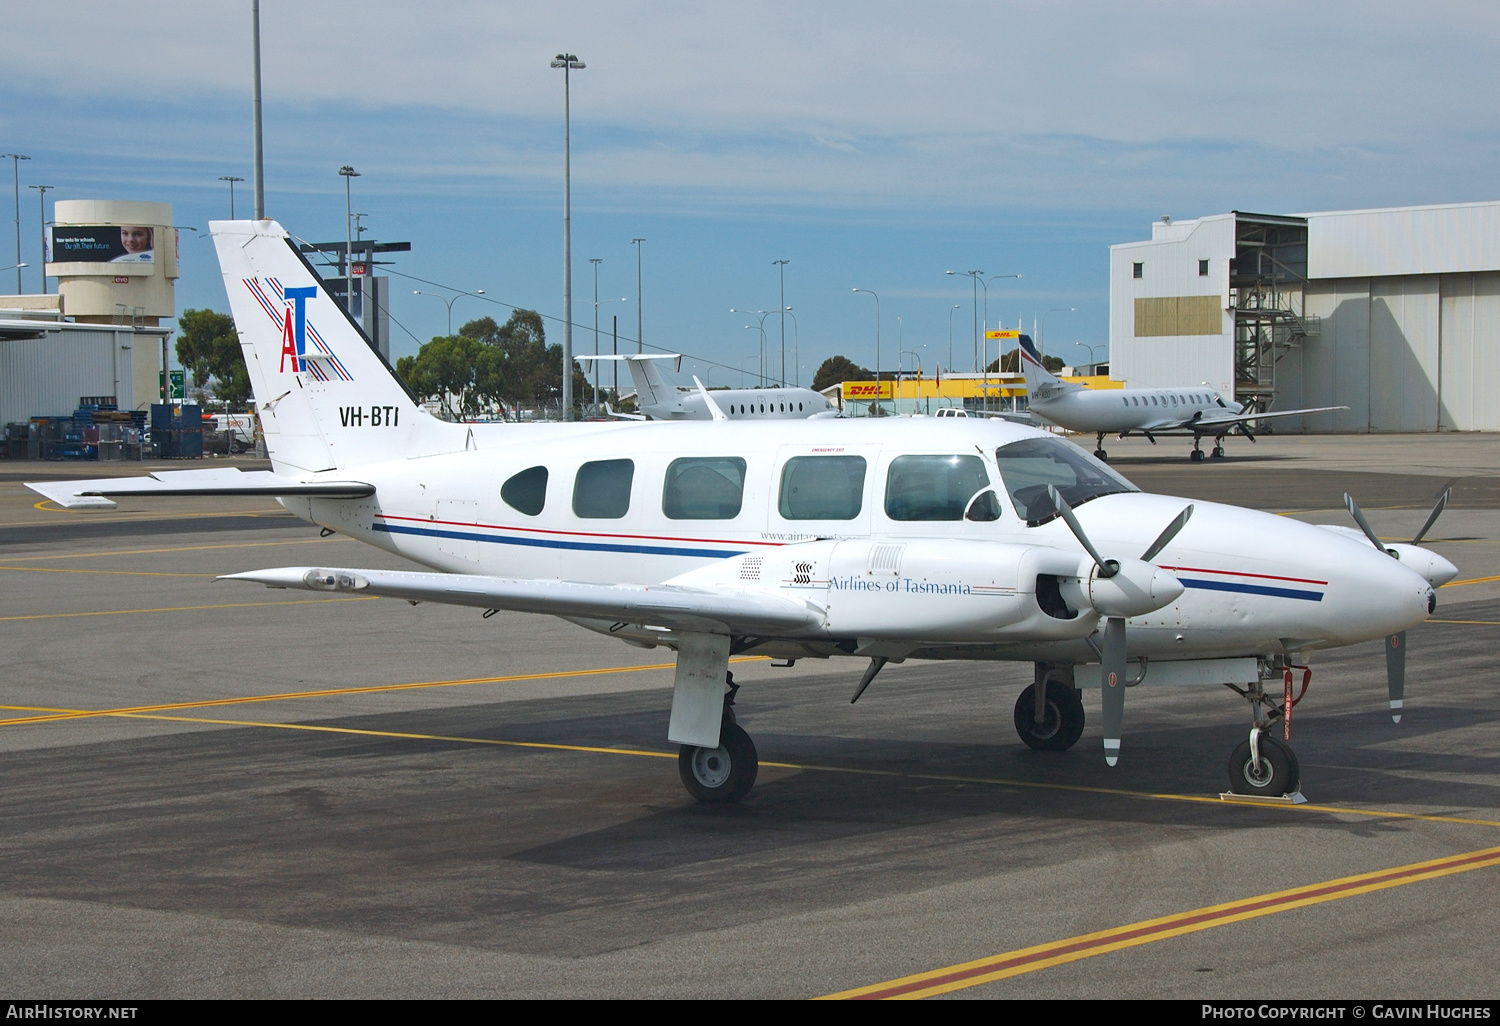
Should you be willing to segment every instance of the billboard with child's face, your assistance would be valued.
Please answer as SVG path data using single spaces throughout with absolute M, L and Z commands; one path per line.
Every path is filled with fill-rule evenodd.
M 94 225 L 82 226 L 52 226 L 49 232 L 47 262 L 52 263 L 81 263 L 154 264 L 154 227 L 134 225 Z

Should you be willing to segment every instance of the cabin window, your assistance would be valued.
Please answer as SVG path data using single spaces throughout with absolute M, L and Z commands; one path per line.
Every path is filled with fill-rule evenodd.
M 782 518 L 789 520 L 852 520 L 861 513 L 866 461 L 862 456 L 800 456 L 788 460 L 782 471 L 778 509 Z
M 803 412 L 803 402 L 798 402 L 797 407 L 798 412 Z
M 634 466 L 631 459 L 618 459 L 584 463 L 577 472 L 573 496 L 573 510 L 576 516 L 587 519 L 617 519 L 625 516 L 629 509 Z
M 981 458 L 974 455 L 912 455 L 893 459 L 888 472 L 885 499 L 886 515 L 895 521 L 962 521 L 968 501 L 990 484 Z
M 501 496 L 504 502 L 518 511 L 528 516 L 538 516 L 544 508 L 548 474 L 547 467 L 537 466 L 520 472 L 508 479 L 501 487 Z
M 1130 405 L 1130 401 L 1129 397 L 1122 396 L 1122 404 L 1128 407 Z
M 996 459 L 1002 479 L 1018 515 L 1026 519 L 1031 527 L 1055 518 L 1057 514 L 1048 492 L 1048 485 L 1055 486 L 1069 506 L 1077 506 L 1104 495 L 1138 491 L 1135 487 L 1106 465 L 1088 455 L 1076 446 L 1057 438 L 1030 438 L 1000 447 L 996 452 Z
M 1178 398 L 1175 394 L 1171 394 L 1169 397 L 1172 405 L 1174 406 L 1178 405 Z
M 685 458 L 674 460 L 667 469 L 663 492 L 662 509 L 667 518 L 677 520 L 726 520 L 735 518 L 741 511 L 747 462 L 742 458 L 715 457 L 711 458 Z

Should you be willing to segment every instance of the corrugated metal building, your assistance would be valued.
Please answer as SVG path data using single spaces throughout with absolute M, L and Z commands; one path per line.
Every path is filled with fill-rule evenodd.
M 160 349 L 170 330 L 162 328 L 85 324 L 0 314 L 0 425 L 24 422 L 35 416 L 71 415 L 83 397 L 115 397 L 120 410 L 147 409 L 152 402 L 159 402 Z
M 1344 404 L 1350 410 L 1281 422 L 1277 430 L 1358 431 L 1500 430 L 1500 201 L 1292 215 L 1237 213 L 1153 225 L 1152 240 L 1111 246 L 1111 374 L 1133 388 L 1205 385 L 1268 409 Z

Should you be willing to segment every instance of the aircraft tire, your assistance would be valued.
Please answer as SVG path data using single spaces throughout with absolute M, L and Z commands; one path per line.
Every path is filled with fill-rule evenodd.
M 1014 719 L 1018 735 L 1027 746 L 1039 751 L 1065 751 L 1074 746 L 1082 735 L 1085 723 L 1085 711 L 1077 692 L 1062 685 L 1052 684 L 1047 689 L 1047 708 L 1043 723 L 1039 725 L 1035 722 L 1035 685 L 1029 686 L 1019 696 L 1015 706 Z
M 679 747 L 679 774 L 688 792 L 699 801 L 707 803 L 731 803 L 740 801 L 751 789 L 758 774 L 758 754 L 750 736 L 727 716 L 721 727 L 720 745 L 716 750 L 687 745 Z
M 1221 459 L 1225 457 L 1225 449 L 1220 445 L 1216 445 L 1210 454 L 1210 458 L 1217 459 Z
M 1277 797 L 1296 792 L 1300 783 L 1300 768 L 1295 754 L 1289 745 L 1263 731 L 1259 743 L 1260 767 L 1252 766 L 1251 747 L 1248 738 L 1236 747 L 1229 761 L 1230 790 L 1236 794 Z
M 1191 452 L 1190 461 L 1197 462 L 1205 460 L 1205 454 L 1200 450 L 1196 449 Z
M 1102 449 L 1098 449 L 1092 454 L 1101 461 L 1107 462 L 1108 458 L 1108 452 Z

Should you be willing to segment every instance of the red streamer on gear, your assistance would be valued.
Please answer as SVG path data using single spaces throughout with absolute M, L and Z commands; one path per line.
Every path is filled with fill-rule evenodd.
M 1292 670 L 1289 666 L 1284 672 L 1283 734 L 1284 740 L 1289 742 L 1290 738 L 1292 709 L 1294 705 L 1292 692 L 1293 686 L 1293 675 Z

